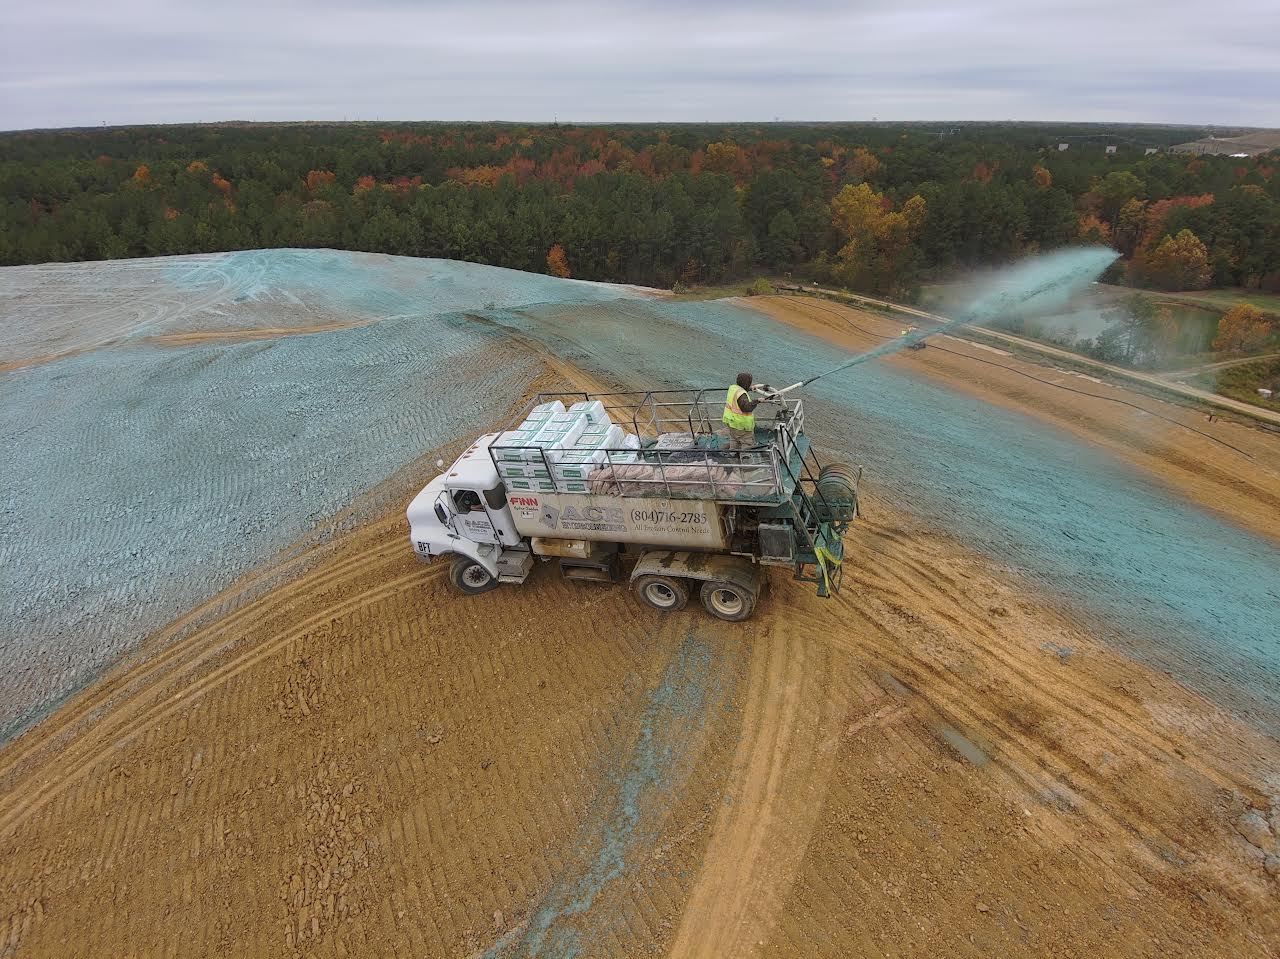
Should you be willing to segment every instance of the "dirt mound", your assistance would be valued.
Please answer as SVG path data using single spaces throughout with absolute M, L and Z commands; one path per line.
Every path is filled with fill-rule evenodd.
M 624 590 L 569 584 L 540 569 L 528 585 L 465 599 L 447 590 L 441 565 L 422 567 L 410 556 L 399 512 L 296 557 L 283 584 L 263 592 L 247 579 L 131 665 L 122 666 L 0 754 L 0 941 L 18 955 L 193 954 L 637 955 L 989 954 L 1266 955 L 1275 940 L 1274 882 L 1231 824 L 1248 807 L 1267 810 L 1265 778 L 1280 762 L 1277 747 L 1158 674 L 1119 659 L 1002 578 L 1001 571 L 876 504 L 849 544 L 852 564 L 841 599 L 824 603 L 802 586 L 777 576 L 754 622 L 734 628 L 692 610 L 668 618 L 637 605 Z
M 1044 507 L 994 485 L 1006 451 L 960 445 L 961 419 L 943 405 L 978 402 L 943 390 L 882 421 L 858 411 L 894 380 L 883 376 L 813 403 L 812 427 L 836 448 L 853 438 L 887 451 L 848 542 L 844 592 L 829 602 L 775 571 L 753 621 L 729 626 L 693 608 L 667 617 L 636 603 L 625 589 L 567 583 L 542 566 L 526 585 L 463 598 L 447 588 L 444 565 L 421 566 L 410 551 L 401 508 L 429 471 L 409 464 L 331 524 L 334 534 L 301 541 L 179 617 L 42 722 L 0 749 L 0 956 L 204 955 L 625 956 L 1068 955 L 1271 956 L 1279 939 L 1275 835 L 1280 826 L 1280 744 L 1159 671 L 1121 657 L 1110 621 L 1063 613 L 1071 604 L 1028 585 L 1044 555 L 992 521 L 991 542 L 962 546 L 951 515 L 909 495 L 913 460 L 892 460 L 890 440 L 908 428 L 969 468 L 936 463 L 926 479 L 957 502 L 984 482 L 1010 522 L 1034 526 Z M 1213 440 L 1147 415 L 1117 416 L 1103 398 L 1058 403 L 1057 388 L 928 349 L 895 362 L 1005 406 L 969 429 L 1012 423 L 1010 468 L 1069 483 L 1070 461 L 1036 434 L 1049 419 L 1078 437 L 1081 460 L 1111 449 L 1135 472 L 1097 467 L 1144 525 L 1156 528 L 1192 500 L 1234 524 L 1214 533 L 1273 543 L 1276 532 L 1253 496 L 1276 494 L 1269 451 L 1233 426 L 1213 433 L 1252 453 L 1254 466 L 1226 464 Z M 535 353 L 549 342 L 614 383 L 628 364 L 662 364 L 674 380 L 699 367 L 751 316 L 719 304 L 686 321 L 634 303 L 606 312 L 568 307 L 491 316 L 517 330 Z M 786 338 L 759 336 L 759 347 L 781 368 L 831 358 Z M 547 356 L 536 389 L 562 377 L 598 391 L 600 384 Z M 1131 554 L 1080 553 L 1109 575 Z M 670 332 L 674 359 L 634 347 Z M 1150 641 L 1178 651 L 1198 639 L 1192 631 Z M 1076 550 L 1058 524 L 1050 546 Z

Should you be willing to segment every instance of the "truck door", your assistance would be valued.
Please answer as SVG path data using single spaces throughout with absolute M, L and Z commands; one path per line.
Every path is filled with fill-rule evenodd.
M 483 498 L 487 512 L 500 542 L 507 547 L 515 547 L 523 538 L 517 530 L 509 508 L 505 487 L 500 479 L 495 486 L 483 492 Z
M 460 535 L 474 542 L 495 544 L 499 542 L 494 526 L 485 507 L 481 491 L 470 489 L 459 489 L 451 491 L 451 496 L 455 518 L 455 527 Z

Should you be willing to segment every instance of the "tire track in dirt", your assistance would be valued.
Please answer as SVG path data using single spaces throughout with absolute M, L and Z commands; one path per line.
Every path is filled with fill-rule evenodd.
M 1261 784 L 1278 759 L 1274 745 L 1217 715 L 1217 725 L 1197 740 L 1157 727 L 1137 695 L 1110 686 L 1117 680 L 1156 692 L 1154 678 L 1098 649 L 1088 638 L 1004 585 L 977 575 L 945 550 L 894 532 L 893 547 L 872 555 L 849 543 L 844 593 L 825 616 L 801 595 L 792 598 L 797 628 L 825 635 L 836 657 L 859 661 L 856 701 L 835 760 L 836 774 L 816 826 L 796 830 L 795 841 L 808 849 L 765 955 L 921 954 L 1039 954 L 1054 937 L 1116 954 L 1140 954 L 1137 943 L 1163 937 L 1172 954 L 1202 955 L 1209 935 L 1228 938 L 1240 955 L 1267 955 L 1265 944 L 1277 931 L 1274 916 L 1267 920 L 1267 882 L 1229 827 L 1244 803 L 1266 806 Z M 1117 908 L 1115 923 L 1063 926 L 1058 913 Z M 1217 713 L 1206 702 L 1174 687 L 1159 690 L 1200 715 Z M 1037 640 L 1076 643 L 1069 668 Z M 987 941 L 967 942 L 961 932 L 986 930 Z M 968 579 L 968 594 L 952 594 L 948 583 Z M 1028 915 L 1042 900 L 1054 915 Z M 920 577 L 919 570 L 940 567 L 939 575 Z
M 955 625 L 964 624 L 968 650 L 981 653 L 1013 672 L 1018 681 L 1030 687 L 1040 681 L 1044 669 L 1036 670 L 1002 659 L 998 631 L 982 619 L 992 611 L 941 585 L 955 583 L 946 574 L 918 559 L 894 553 L 876 552 L 883 564 L 871 570 L 854 572 L 860 586 L 875 585 L 877 599 L 888 603 L 895 614 L 902 615 L 905 610 L 922 609 Z M 1085 725 L 1097 733 L 1119 731 L 1147 761 L 1164 762 L 1176 757 L 1177 740 L 1150 728 L 1150 718 L 1133 699 L 1108 703 L 1105 717 L 1098 715 L 1091 702 L 1091 689 L 1075 681 L 1069 671 L 1060 670 L 1054 686 L 1045 688 L 1055 707 L 1070 717 L 1072 723 Z M 1180 757 L 1183 762 L 1221 788 L 1243 789 L 1249 779 L 1209 756 L 1202 764 L 1196 758 Z M 1206 711 L 1214 710 L 1207 700 L 1201 700 Z M 867 530 L 874 535 L 876 531 L 872 523 Z M 840 602 L 851 603 L 846 595 Z M 947 601 L 939 604 L 939 595 Z
M 828 655 L 824 644 L 795 630 L 782 615 L 772 615 L 752 649 L 748 688 L 743 705 L 741 738 L 731 764 L 729 786 L 717 815 L 699 876 L 684 911 L 669 955 L 687 957 L 743 955 L 769 934 L 806 847 L 831 770 L 832 748 L 845 707 L 845 670 Z
M 635 604 L 625 590 L 604 590 L 549 580 L 542 569 L 528 587 L 464 600 L 443 590 L 441 564 L 424 571 L 406 548 L 398 501 L 392 516 L 292 559 L 298 574 L 260 596 L 253 578 L 179 622 L 122 668 L 1 752 L 6 790 L 0 801 L 0 940 L 35 955 L 100 955 L 125 941 L 141 953 L 220 952 L 459 955 L 522 925 L 556 878 L 575 874 L 591 851 L 576 838 L 601 803 L 618 760 L 638 734 L 644 696 L 681 642 L 681 626 Z M 693 875 L 728 752 L 735 715 L 728 705 L 707 710 L 707 732 L 682 745 L 693 767 L 675 796 L 644 796 L 654 824 L 627 858 L 625 881 L 610 884 L 587 919 L 593 941 L 614 943 L 616 955 L 669 936 Z M 737 683 L 730 668 L 722 695 L 731 699 Z M 128 909 L 112 908 L 124 887 L 130 888 Z
M 1063 932 L 1057 911 L 1106 908 L 1119 917 L 1101 927 L 1084 919 L 1068 939 L 1110 952 L 1141 954 L 1138 944 L 1161 939 L 1172 954 L 1205 955 L 1207 943 L 1227 936 L 1241 955 L 1267 955 L 1265 944 L 1277 931 L 1264 885 L 1229 825 L 1244 801 L 1266 809 L 1262 784 L 1277 760 L 1274 744 L 1235 725 L 1204 700 L 1175 687 L 1161 691 L 1213 722 L 1199 739 L 1159 726 L 1131 686 L 1158 688 L 1146 671 L 1122 662 L 1011 586 L 975 574 L 982 566 L 904 528 L 865 521 L 851 534 L 844 594 L 834 603 L 819 604 L 800 587 L 783 585 L 786 630 L 827 651 L 823 666 L 788 661 L 800 676 L 844 671 L 838 682 L 849 711 L 829 750 L 839 786 L 830 795 L 826 778 L 799 769 L 787 669 L 775 667 L 766 697 L 760 698 L 763 646 L 756 648 L 740 743 L 725 794 L 743 801 L 721 812 L 670 956 L 901 954 L 1036 955 Z M 984 883 L 949 893 L 955 905 L 922 895 L 923 912 L 909 911 L 907 889 L 939 887 L 934 872 L 965 867 L 987 835 L 1018 838 Z M 1037 857 L 1048 857 L 1079 889 L 1064 891 Z M 953 833 L 919 835 L 919 817 L 949 823 Z M 1040 889 L 1051 917 L 1025 913 L 1040 901 L 1009 890 Z M 767 773 L 787 766 L 779 796 L 766 793 Z M 1011 929 L 979 942 L 986 916 Z M 880 769 L 889 775 L 851 792 L 854 780 Z M 865 758 L 849 751 L 869 739 L 882 745 Z M 1069 668 L 1052 649 L 1076 642 Z M 960 789 L 937 785 L 940 772 L 961 779 Z M 938 842 L 938 856 L 917 875 L 928 847 Z M 889 842 L 877 860 L 866 860 L 868 847 Z M 819 765 L 822 748 L 805 750 L 805 759 Z M 781 851 L 776 857 L 757 853 L 772 841 Z M 832 858 L 832 836 L 846 842 Z M 876 921 L 854 919 L 859 911 L 871 912 Z
M 442 568 L 426 573 L 416 570 L 389 581 L 384 587 L 325 608 L 299 624 L 297 628 L 273 638 L 269 643 L 245 649 L 208 673 L 192 677 L 202 667 L 227 658 L 227 646 L 216 643 L 220 637 L 236 629 L 238 622 L 274 609 L 247 611 L 209 633 L 197 633 L 190 642 L 199 652 L 166 670 L 164 686 L 152 675 L 127 702 L 116 704 L 91 732 L 59 755 L 59 775 L 12 805 L 0 817 L 0 836 L 19 825 L 34 809 L 50 801 L 109 754 L 129 742 L 145 727 L 161 720 L 248 668 L 327 619 L 337 618 L 396 593 L 412 582 L 441 577 Z M 312 592 L 310 579 L 305 576 L 297 585 Z M 170 684 L 181 684 L 181 692 L 170 693 Z M 325 575 L 328 581 L 341 575 L 342 570 Z M 370 565 L 351 563 L 367 573 Z M 371 567 L 376 570 L 393 564 L 385 563 Z M 280 603 L 279 598 L 273 598 L 272 607 Z
M 128 755 L 147 751 L 144 727 L 184 726 L 190 735 L 191 723 L 183 718 L 194 713 L 208 729 L 204 736 L 221 747 L 184 760 L 183 769 L 195 776 L 198 791 L 201 772 L 216 769 L 228 760 L 239 738 L 235 728 L 258 713 L 238 694 L 256 688 L 254 681 L 244 683 L 243 676 L 263 676 L 263 667 L 272 662 L 310 660 L 309 673 L 316 664 L 309 654 L 301 657 L 302 648 L 308 645 L 307 633 L 320 621 L 331 622 L 336 618 L 352 623 L 345 636 L 360 632 L 363 624 L 376 626 L 382 617 L 367 618 L 369 613 L 390 603 L 407 608 L 390 622 L 405 623 L 420 604 L 413 599 L 419 591 L 403 589 L 421 582 L 422 574 L 404 550 L 396 554 L 410 572 L 386 581 L 384 569 L 375 565 L 349 566 L 352 581 L 376 584 L 373 589 L 363 588 L 345 602 L 321 604 L 318 610 L 305 620 L 289 614 L 294 590 L 276 596 L 276 601 L 254 625 L 259 631 L 266 629 L 270 639 L 253 644 L 245 655 L 219 665 L 174 703 L 168 696 L 150 698 L 137 712 L 132 727 L 116 723 L 105 734 L 105 750 L 77 757 L 82 766 L 97 761 L 97 775 L 80 777 L 56 797 L 45 792 L 34 797 L 45 811 L 40 820 L 28 819 L 22 829 L 61 814 L 86 800 L 84 787 L 97 782 L 105 766 L 126 768 Z M 403 751 L 383 780 L 349 758 L 316 756 L 316 768 L 327 770 L 336 762 L 335 771 L 322 776 L 318 773 L 291 787 L 293 801 L 304 800 L 303 810 L 319 805 L 316 819 L 306 818 L 302 833 L 294 834 L 298 841 L 318 830 L 323 841 L 310 852 L 300 851 L 304 867 L 280 878 L 282 899 L 290 904 L 283 914 L 289 923 L 280 940 L 286 946 L 323 941 L 330 930 L 360 919 L 371 901 L 369 888 L 359 893 L 350 883 L 370 882 L 371 872 L 360 862 L 377 860 L 381 841 L 369 847 L 369 827 L 381 825 L 392 831 L 386 840 L 393 843 L 413 842 L 446 842 L 460 831 L 452 817 L 435 815 L 425 819 L 416 814 L 407 819 L 388 815 L 386 804 L 370 805 L 367 797 L 373 792 L 381 793 L 397 770 L 403 778 L 393 795 L 411 798 L 432 777 L 426 769 L 405 765 Z M 282 683 L 277 700 L 280 719 L 305 725 L 335 706 L 333 689 L 306 677 Z M 464 674 L 468 693 L 458 697 L 455 710 L 484 699 L 487 691 L 501 686 L 497 676 L 524 670 L 521 662 L 504 663 L 485 647 L 491 634 L 476 631 L 481 643 L 462 663 L 471 664 Z M 375 647 L 362 657 L 364 670 L 372 669 L 373 688 L 395 687 L 396 683 L 379 668 L 375 657 L 407 642 L 408 634 L 398 627 L 375 642 Z M 343 876 L 348 888 L 330 896 L 320 884 L 337 882 L 329 870 L 322 876 L 316 864 L 333 856 L 334 842 L 346 842 L 347 852 L 338 857 L 351 866 L 351 875 Z M 554 827 L 543 830 L 535 844 L 523 835 L 508 848 L 540 849 L 568 831 L 571 818 L 560 815 Z M 438 726 L 424 726 L 419 734 L 433 750 L 441 744 L 432 740 L 465 737 L 465 726 L 456 720 Z M 514 721 L 507 710 L 486 715 L 484 710 L 473 711 L 469 719 L 483 729 L 512 729 Z M 140 840 L 136 828 L 123 827 L 102 837 L 108 850 L 128 849 Z M 349 816 L 340 820 L 323 811 L 336 803 L 341 806 L 352 804 L 371 807 L 352 814 L 360 819 L 361 833 L 351 832 Z M 576 723 L 572 741 L 585 742 L 612 734 L 612 729 L 590 722 L 586 726 Z M 215 825 L 198 845 L 203 856 L 206 849 L 219 854 L 234 842 L 220 839 L 223 831 Z M 120 778 L 94 803 L 99 810 L 125 798 L 118 784 L 128 782 Z M 214 795 L 198 792 L 189 800 L 193 807 L 208 807 Z M 119 863 L 110 855 L 94 868 L 98 874 L 115 868 Z M 438 929 L 439 935 L 465 937 L 467 929 L 458 926 Z M 491 864 L 502 864 L 507 853 L 495 847 L 486 859 Z M 394 708 L 401 720 L 412 717 L 416 712 L 405 703 Z M 461 853 L 476 851 L 475 835 L 459 843 Z M 429 937 L 423 954 L 448 954 L 451 950 L 432 945 Z M 234 790 L 246 784 L 245 778 L 232 773 L 227 786 Z M 565 608 L 572 605 L 562 589 L 551 589 Z M 423 915 L 435 914 L 425 890 L 420 892 L 424 899 Z M 269 830 L 266 837 L 290 834 L 287 820 L 283 829 Z M 283 632 L 271 626 L 271 618 L 291 624 Z M 487 768 L 497 770 L 510 760 L 496 753 L 497 762 Z M 547 795 L 550 782 L 539 782 L 536 795 Z M 477 624 L 487 619 L 476 609 L 468 617 Z M 581 780 L 581 775 L 565 775 L 564 781 Z M 490 623 L 490 628 L 503 629 L 502 622 Z M 139 732 L 144 734 L 129 742 L 128 735 Z M 185 797 L 182 785 L 174 786 Z M 441 797 L 450 806 L 448 794 Z M 327 838 L 330 831 L 338 838 Z M 346 870 L 339 862 L 339 873 Z
M 60 742 L 86 722 L 92 721 L 119 696 L 165 681 L 174 672 L 187 668 L 193 660 L 218 654 L 221 648 L 207 649 L 210 642 L 262 614 L 275 600 L 263 595 L 247 603 L 244 598 L 257 590 L 262 581 L 274 581 L 317 559 L 330 548 L 321 544 L 283 562 L 251 575 L 226 591 L 204 602 L 151 638 L 144 649 L 125 658 L 107 675 L 56 711 L 40 725 L 38 734 L 30 731 L 14 740 L 0 755 L 0 784 L 41 750 L 49 750 L 50 742 Z M 341 580 L 355 567 L 363 564 L 374 548 L 369 548 L 306 580 L 309 590 L 320 591 Z M 229 609 L 235 610 L 217 622 L 217 631 L 197 630 L 176 643 L 174 638 L 202 619 L 215 616 Z
M 405 526 L 399 510 L 348 533 L 339 553 L 330 539 L 283 551 L 279 560 L 251 573 L 177 619 L 148 639 L 141 649 L 124 657 L 108 672 L 42 722 L 38 730 L 15 738 L 0 754 L 0 803 L 4 797 L 6 781 L 25 765 L 56 750 L 64 768 L 69 756 L 68 742 L 74 735 L 107 737 L 104 717 L 118 719 L 130 711 L 123 708 L 135 696 L 164 697 L 163 684 L 185 684 L 202 664 L 227 654 L 243 627 L 306 595 L 317 596 L 347 584 L 353 573 L 374 570 L 405 561 L 398 548 L 405 532 L 392 548 L 386 541 Z M 335 527 L 365 514 L 372 504 L 403 501 L 440 455 L 453 455 L 467 443 L 421 455 L 333 519 Z M 561 365 L 538 375 L 528 389 L 529 394 L 557 386 L 569 370 Z M 445 575 L 445 567 L 439 564 L 421 572 L 424 582 Z M 6 826 L 0 815 L 0 835 Z M 370 564 L 371 556 L 383 562 Z

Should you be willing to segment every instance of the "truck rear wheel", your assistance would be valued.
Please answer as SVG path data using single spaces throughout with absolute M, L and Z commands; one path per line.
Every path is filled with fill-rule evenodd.
M 452 561 L 450 568 L 450 580 L 455 587 L 464 593 L 473 595 L 483 593 L 497 586 L 498 580 L 485 567 L 469 557 L 457 556 Z
M 673 612 L 684 608 L 688 599 L 688 591 L 684 582 L 676 578 L 658 575 L 648 575 L 637 578 L 633 587 L 638 600 L 662 612 Z
M 756 597 L 754 593 L 742 586 L 728 582 L 707 581 L 702 584 L 701 591 L 701 599 L 706 610 L 714 616 L 725 621 L 734 622 L 745 620 L 752 614 Z

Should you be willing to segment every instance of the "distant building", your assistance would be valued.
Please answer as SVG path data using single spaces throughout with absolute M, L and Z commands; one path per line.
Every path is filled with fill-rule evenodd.
M 1058 151 L 1060 152 L 1067 151 L 1069 147 L 1069 144 L 1061 141 L 1058 145 Z
M 1106 155 L 1115 154 L 1117 151 L 1117 146 L 1113 145 L 1108 145 L 1105 149 Z
M 1144 154 L 1146 156 L 1152 155 L 1158 153 L 1158 148 L 1153 147 L 1149 147 L 1145 149 Z

